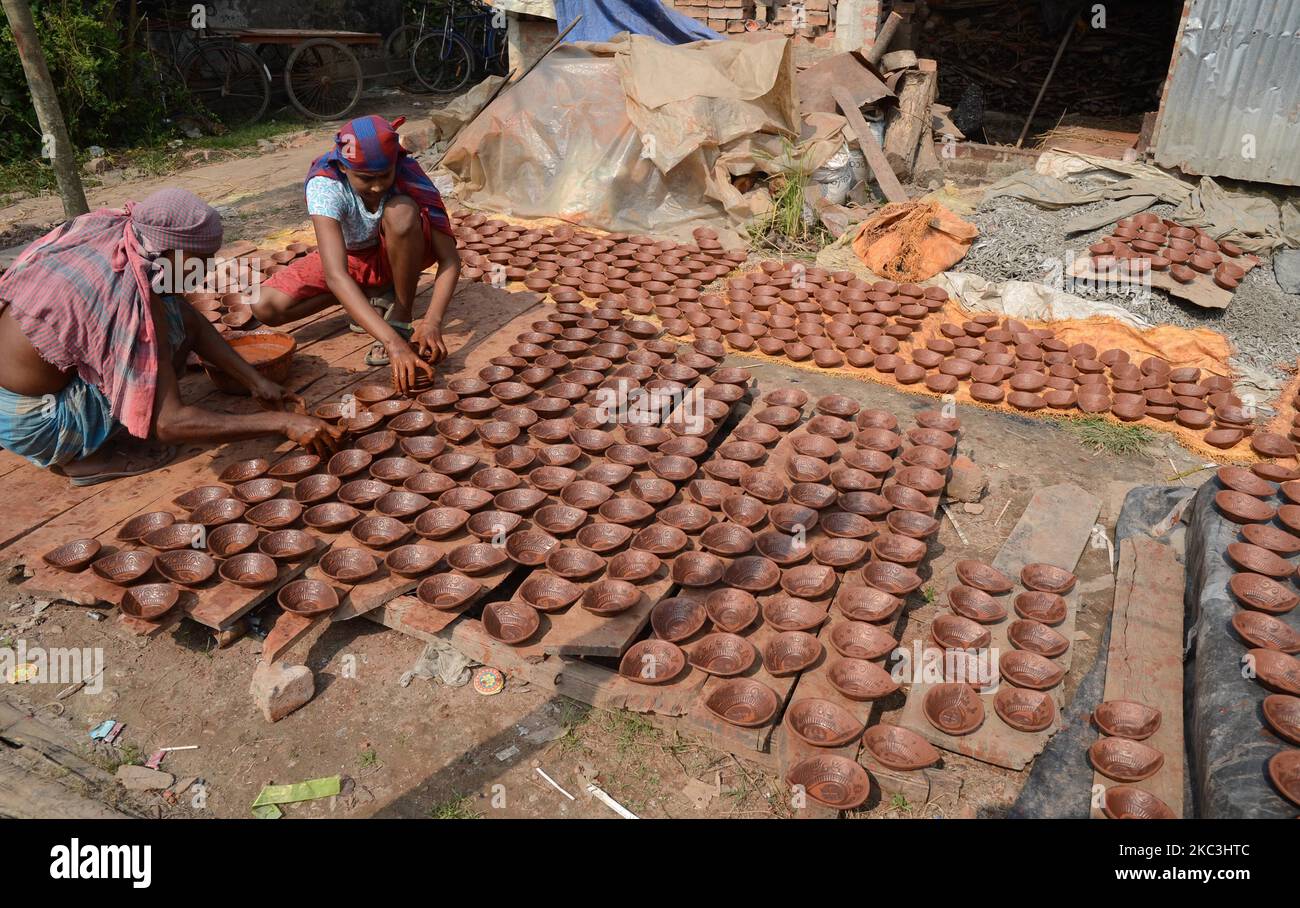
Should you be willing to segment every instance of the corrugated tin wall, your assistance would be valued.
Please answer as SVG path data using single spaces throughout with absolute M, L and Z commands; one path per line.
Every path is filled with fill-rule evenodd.
M 1158 164 L 1192 173 L 1300 186 L 1300 0 L 1188 0 L 1168 86 L 1161 110 L 1154 155 Z

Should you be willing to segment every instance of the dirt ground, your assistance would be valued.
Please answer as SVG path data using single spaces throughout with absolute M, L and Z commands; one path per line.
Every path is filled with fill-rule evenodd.
M 614 817 L 610 809 L 584 792 L 591 780 L 636 814 L 649 817 L 779 817 L 791 815 L 783 783 L 760 768 L 683 738 L 670 725 L 635 713 L 599 711 L 512 680 L 494 697 L 417 678 L 404 687 L 400 680 L 421 654 L 423 643 L 362 619 L 339 624 L 291 652 L 316 673 L 317 693 L 312 703 L 272 726 L 254 709 L 247 687 L 262 645 L 254 634 L 217 650 L 209 633 L 186 621 L 159 639 L 129 639 L 81 608 L 55 604 L 39 610 L 19 585 L 0 586 L 0 645 L 22 638 L 32 647 L 102 647 L 106 666 L 102 693 L 83 691 L 56 701 L 56 686 L 7 686 L 2 695 L 62 729 L 91 760 L 112 771 L 120 763 L 142 762 L 159 747 L 198 746 L 169 754 L 161 767 L 179 778 L 200 777 L 204 797 L 134 799 L 137 809 L 164 816 L 246 817 L 261 786 L 340 774 L 346 779 L 341 796 L 286 806 L 292 817 Z M 992 558 L 1038 487 L 1069 480 L 1102 499 L 1112 522 L 1126 483 L 1201 482 L 1209 473 L 1170 478 L 1202 464 L 1162 435 L 1140 453 L 1119 456 L 1087 450 L 1070 431 L 1056 423 L 963 407 L 961 450 L 984 468 L 990 481 L 986 497 L 974 507 L 952 506 L 968 546 L 948 519 L 932 542 L 922 576 L 936 575 L 958 557 Z M 171 178 L 119 184 L 94 193 L 94 203 L 116 203 L 162 185 L 186 185 L 223 207 L 228 238 L 259 238 L 303 227 L 299 180 L 321 143 L 308 142 L 258 157 L 201 166 Z M 996 815 L 1010 805 L 1026 776 L 947 753 L 943 765 L 963 781 L 961 802 L 921 805 L 873 800 L 855 816 L 908 817 Z M 933 400 L 847 379 L 745 360 L 763 389 L 784 384 L 802 385 L 814 396 L 836 391 L 899 414 L 933 407 Z M 1088 548 L 1079 567 L 1084 599 L 1069 686 L 1087 671 L 1112 604 L 1110 566 L 1105 549 Z M 902 644 L 909 645 L 940 607 L 914 595 Z M 115 746 L 91 745 L 86 731 L 109 718 L 126 724 Z M 43 218 L 50 201 L 31 200 L 0 212 L 0 220 Z M 880 704 L 886 718 L 903 705 L 902 693 Z M 546 772 L 572 799 L 545 782 L 538 770 Z

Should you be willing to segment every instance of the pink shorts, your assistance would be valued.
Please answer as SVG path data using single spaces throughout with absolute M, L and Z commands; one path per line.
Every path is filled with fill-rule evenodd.
M 314 251 L 300 257 L 268 278 L 262 286 L 284 293 L 296 302 L 331 292 L 327 285 L 319 252 Z M 347 271 L 367 295 L 376 295 L 387 290 L 394 283 L 381 228 L 378 244 L 369 248 L 347 253 Z M 425 255 L 421 265 L 422 272 L 437 262 L 432 241 L 432 229 L 427 213 L 421 209 L 421 220 L 425 243 Z

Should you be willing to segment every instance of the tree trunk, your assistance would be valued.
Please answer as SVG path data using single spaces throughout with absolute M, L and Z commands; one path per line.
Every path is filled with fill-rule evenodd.
M 40 43 L 37 37 L 28 0 L 0 0 L 11 28 L 27 80 L 42 136 L 42 154 L 51 158 L 66 217 L 70 219 L 89 210 L 77 168 L 75 154 Z

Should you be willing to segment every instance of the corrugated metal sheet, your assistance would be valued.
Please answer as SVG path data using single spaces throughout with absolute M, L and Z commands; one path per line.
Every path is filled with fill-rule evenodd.
M 1300 185 L 1300 3 L 1295 0 L 1189 0 L 1169 84 L 1162 106 L 1155 158 L 1159 164 L 1202 175 L 1222 176 L 1287 185 Z

